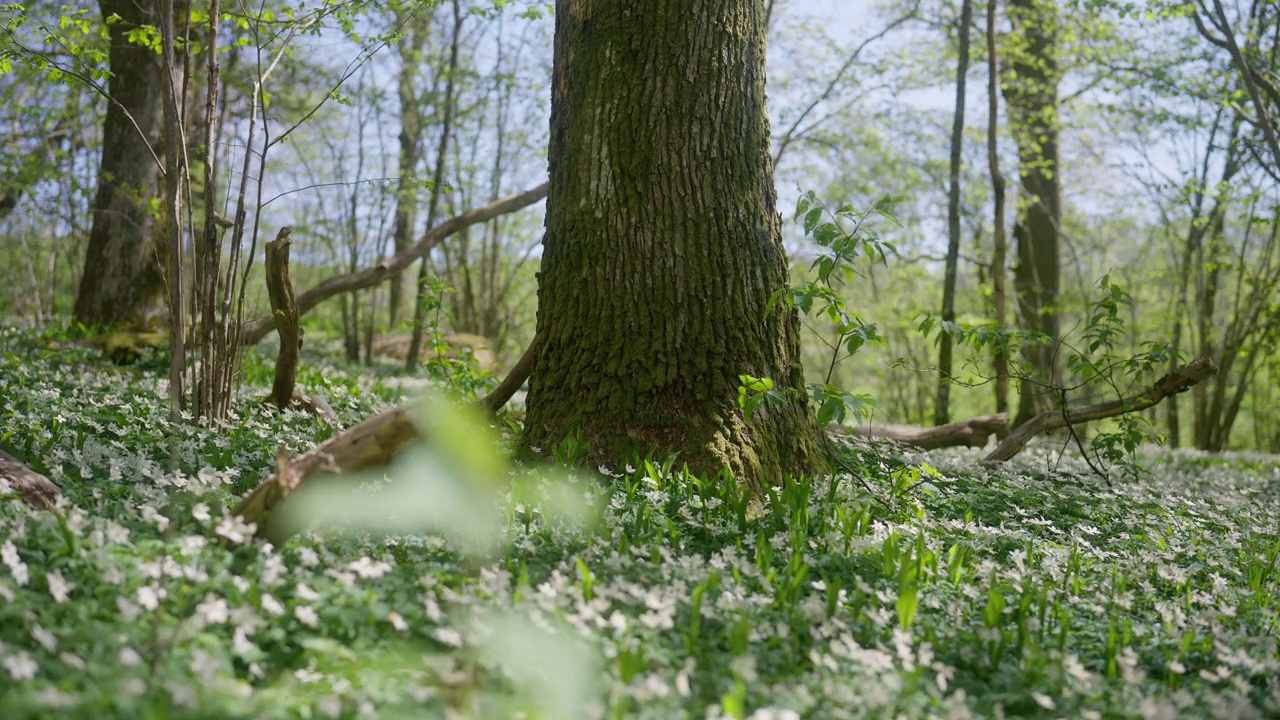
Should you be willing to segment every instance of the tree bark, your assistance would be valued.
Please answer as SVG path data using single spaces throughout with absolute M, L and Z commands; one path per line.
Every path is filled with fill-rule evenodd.
M 1047 388 L 1060 386 L 1062 373 L 1058 349 L 1059 321 L 1056 307 L 1060 281 L 1059 234 L 1061 216 L 1057 95 L 1060 72 L 1057 59 L 1057 13 L 1054 0 L 1009 0 L 1009 14 L 1014 29 L 1007 38 L 1005 92 L 1013 135 L 1018 148 L 1022 190 L 1014 231 L 1017 256 L 1014 278 L 1020 320 L 1024 331 L 1046 335 L 1050 342 L 1024 345 L 1023 354 L 1034 377 L 1022 377 L 1018 407 L 1012 427 L 1016 428 L 1052 402 Z
M 996 1 L 988 0 L 987 6 L 988 104 L 987 151 L 993 198 L 992 301 L 995 327 L 999 332 L 1006 329 L 1006 294 L 1005 273 L 1007 250 L 1005 223 L 1006 180 L 1000 168 L 998 134 L 1000 69 L 996 30 Z M 1008 347 L 1003 341 L 994 348 L 993 368 L 995 375 L 994 389 L 996 414 L 1008 413 L 1009 376 Z
M 276 239 L 265 246 L 265 278 L 273 319 L 280 338 L 280 347 L 276 364 L 270 401 L 281 409 L 287 408 L 293 397 L 302 338 L 298 310 L 290 277 L 289 264 L 291 227 L 284 227 L 278 233 Z
M 458 0 L 453 0 L 453 24 L 449 57 L 446 71 L 446 82 L 444 104 L 435 166 L 433 172 L 431 193 L 428 208 L 427 227 L 432 227 L 436 222 L 443 193 L 444 178 L 450 137 L 453 131 L 453 119 L 457 100 L 455 94 L 460 53 L 461 35 L 464 17 Z M 418 367 L 426 322 L 426 295 L 428 291 L 429 268 L 425 258 L 420 261 L 416 286 L 411 339 L 405 366 L 407 372 L 415 372 Z
M 133 325 L 144 326 L 167 321 L 164 269 L 169 253 L 165 243 L 164 221 L 158 221 L 150 203 L 161 193 L 164 172 L 159 160 L 164 132 L 164 71 L 162 55 L 149 48 L 129 41 L 129 33 L 144 25 L 160 27 L 159 0 L 100 0 L 99 5 L 104 19 L 117 15 L 120 19 L 107 25 L 110 39 L 108 92 L 110 96 L 103 128 L 103 149 L 85 262 L 74 309 L 75 318 L 82 323 L 112 326 Z
M 694 472 L 713 474 L 724 468 L 757 491 L 790 475 L 805 475 L 823 467 L 799 358 L 799 322 L 794 310 L 768 300 L 789 282 L 773 185 L 765 94 L 765 10 L 763 0 L 654 0 L 650 2 L 559 0 L 556 11 L 548 210 L 540 276 L 537 330 L 541 347 L 532 372 L 525 440 L 543 449 L 580 429 L 594 461 L 618 463 L 636 454 L 678 455 Z M 787 403 L 761 409 L 748 422 L 736 403 L 741 375 L 769 378 L 796 397 Z
M 399 254 L 412 247 L 417 216 L 418 191 L 417 170 L 422 158 L 423 121 L 422 102 L 418 85 L 418 76 L 422 69 L 425 43 L 429 34 L 432 17 L 430 6 L 409 6 L 395 5 L 392 14 L 394 26 L 400 29 L 395 45 L 400 64 L 397 75 L 397 94 L 400 110 L 399 156 L 398 160 L 399 174 L 393 232 L 394 253 Z M 389 291 L 389 322 L 393 327 L 404 320 L 407 290 L 411 285 L 410 273 L 397 273 L 391 277 Z
M 961 229 L 961 178 L 966 82 L 969 61 L 970 29 L 972 18 L 972 0 L 963 0 L 960 21 L 956 80 L 957 84 L 950 152 L 950 182 L 948 198 L 948 246 L 944 270 L 944 282 L 941 316 L 943 323 L 955 323 L 955 297 Z M 946 425 L 950 418 L 949 400 L 953 366 L 953 337 L 945 324 L 939 336 L 939 376 L 934 409 L 934 425 Z
M 49 510 L 54 508 L 60 495 L 60 488 L 46 477 L 36 472 L 20 461 L 7 453 L 0 451 L 0 482 L 5 482 L 29 506 L 35 509 Z

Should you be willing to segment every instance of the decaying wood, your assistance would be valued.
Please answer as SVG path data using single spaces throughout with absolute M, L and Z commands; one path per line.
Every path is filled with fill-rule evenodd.
M 283 444 L 277 457 L 277 470 L 232 511 L 246 522 L 257 524 L 259 536 L 277 544 L 288 538 L 291 529 L 276 520 L 273 512 L 281 501 L 304 483 L 318 476 L 347 473 L 389 464 L 420 436 L 411 420 L 412 402 L 387 411 L 328 439 L 324 443 L 292 460 Z M 494 414 L 506 403 L 529 375 L 536 355 L 536 337 L 505 380 L 478 404 Z
M 35 509 L 47 510 L 55 508 L 61 489 L 46 477 L 36 472 L 20 461 L 0 450 L 0 483 L 7 482 L 10 488 L 19 495 L 26 504 Z
M 291 228 L 286 226 L 280 229 L 274 241 L 267 243 L 265 247 L 265 277 L 271 309 L 271 317 L 280 338 L 280 346 L 277 358 L 270 401 L 281 409 L 289 406 L 293 399 L 302 338 L 299 322 L 299 313 L 290 277 L 289 262 Z
M 880 439 L 890 439 L 924 449 L 933 449 L 962 446 L 969 447 L 984 447 L 991 435 L 1006 427 L 1008 423 L 1008 413 L 999 413 L 927 428 L 903 425 L 888 425 L 852 428 L 839 427 L 839 432 L 846 432 L 851 435 Z
M 1211 359 L 1203 357 L 1164 376 L 1146 391 L 1137 396 L 1074 408 L 1047 410 L 1040 413 L 1014 431 L 990 453 L 984 458 L 984 462 L 1002 462 L 1014 457 L 1036 435 L 1064 427 L 1117 416 L 1150 408 L 1168 397 L 1185 391 L 1216 373 L 1218 369 Z
M 290 530 L 274 520 L 273 511 L 282 500 L 308 480 L 319 475 L 352 472 L 388 464 L 419 435 L 410 418 L 411 405 L 401 405 L 332 437 L 310 451 L 291 460 L 287 449 L 282 444 L 278 454 L 276 471 L 237 506 L 233 512 L 246 522 L 257 524 L 259 536 L 278 544 L 288 537 Z
M 296 297 L 299 314 L 306 314 L 324 300 L 341 293 L 355 291 L 375 286 L 406 269 L 432 249 L 442 240 L 465 228 L 526 207 L 544 198 L 549 186 L 545 183 L 537 187 L 470 210 L 440 223 L 428 230 L 414 246 L 373 267 L 326 280 Z M 245 323 L 242 332 L 242 342 L 246 345 L 256 344 L 268 335 L 274 327 L 272 317 Z

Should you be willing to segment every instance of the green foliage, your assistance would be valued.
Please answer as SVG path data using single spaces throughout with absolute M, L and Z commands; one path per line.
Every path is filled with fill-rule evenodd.
M 980 473 L 966 452 L 902 455 L 863 443 L 840 446 L 851 472 L 838 478 L 789 480 L 756 503 L 740 485 L 647 460 L 592 478 L 570 469 L 557 479 L 508 462 L 459 407 L 441 402 L 420 411 L 424 430 L 442 439 L 391 468 L 392 482 L 366 477 L 317 530 L 276 549 L 247 541 L 250 531 L 225 514 L 237 495 L 269 472 L 276 440 L 301 448 L 318 430 L 309 416 L 252 412 L 217 430 L 168 425 L 154 374 L 106 368 L 94 351 L 0 330 L 0 443 L 61 481 L 71 505 L 55 513 L 34 513 L 13 500 L 0 500 L 0 691 L 5 717 L 208 718 L 419 717 L 572 717 L 586 709 L 608 718 L 729 717 L 1053 717 L 1139 716 L 1144 712 L 1239 716 L 1273 711 L 1280 674 L 1271 638 L 1280 586 L 1280 472 L 1273 457 L 1158 453 L 1147 481 L 1103 487 L 1075 460 L 1046 475 L 1043 457 Z M 338 414 L 351 421 L 380 409 L 385 382 L 327 367 L 317 371 Z M 469 512 L 489 542 L 478 546 L 440 530 Z M 561 502 L 602 507 L 599 524 L 582 524 Z M 254 359 L 245 368 L 260 393 L 266 377 Z M 468 511 L 441 499 L 453 491 L 468 493 Z M 373 528 L 349 521 L 382 514 Z
M 893 245 L 882 240 L 875 226 L 867 221 L 878 217 L 898 222 L 891 210 L 902 198 L 886 196 L 877 201 L 867 213 L 861 213 L 848 204 L 831 211 L 810 190 L 798 199 L 795 219 L 801 222 L 804 232 L 821 248 L 810 269 L 815 278 L 774 293 L 769 302 L 770 309 L 780 302 L 808 317 L 825 319 L 835 333 L 835 341 L 822 340 L 831 351 L 823 382 L 809 384 L 808 395 L 817 407 L 818 424 L 842 423 L 850 412 L 856 417 L 866 417 L 871 407 L 869 397 L 852 393 L 832 382 L 832 374 L 839 363 L 854 355 L 867 344 L 881 341 L 877 327 L 849 306 L 841 289 L 860 275 L 856 263 L 865 259 L 885 265 L 889 254 L 896 252 Z M 785 392 L 774 389 L 771 379 L 742 375 L 737 402 L 748 418 L 762 405 L 788 401 Z

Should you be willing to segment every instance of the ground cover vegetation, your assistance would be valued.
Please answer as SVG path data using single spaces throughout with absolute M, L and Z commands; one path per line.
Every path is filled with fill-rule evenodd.
M 34 333 L 6 329 L 0 365 L 4 442 L 65 486 L 70 504 L 57 512 L 35 512 L 13 498 L 0 505 L 3 571 L 0 575 L 0 679 L 6 717 L 277 717 L 570 716 L 609 717 L 1268 717 L 1280 710 L 1276 601 L 1280 576 L 1280 463 L 1266 455 L 1154 451 L 1142 457 L 1149 472 L 1098 477 L 1083 463 L 1039 451 L 998 467 L 981 467 L 972 451 L 919 452 L 858 443 L 845 450 L 855 475 L 787 482 L 754 508 L 737 485 L 691 476 L 674 463 L 636 457 L 616 467 L 568 469 L 557 477 L 517 464 L 486 489 L 474 523 L 496 522 L 502 540 L 483 558 L 464 537 L 441 531 L 309 533 L 277 549 L 255 543 L 228 507 L 271 470 L 275 442 L 311 444 L 330 431 L 306 413 L 277 413 L 246 400 L 266 395 L 270 378 L 260 358 L 247 357 L 244 409 L 222 430 L 171 422 L 154 398 L 163 392 L 163 372 L 114 369 L 92 351 L 53 351 Z M 345 423 L 393 403 L 402 392 L 368 376 L 315 362 L 306 379 L 326 392 Z M 598 516 L 591 522 L 556 514 L 566 492 L 580 497 Z M 548 654 L 557 652 L 579 663 L 547 668 Z
M 430 0 L 283 2 L 136 0 L 63 5 L 37 0 L 0 5 L 0 577 L 0 718 L 481 718 L 1280 717 L 1280 493 L 1276 339 L 1280 332 L 1280 7 L 1264 0 L 979 0 L 833 3 L 780 0 Z

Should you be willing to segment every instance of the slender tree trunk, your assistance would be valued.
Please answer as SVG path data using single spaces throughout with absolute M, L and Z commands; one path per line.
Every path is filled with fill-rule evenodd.
M 184 290 L 183 267 L 184 244 L 182 199 L 187 169 L 181 107 L 185 107 L 183 65 L 178 64 L 174 18 L 176 10 L 174 0 L 161 0 L 161 29 L 164 72 L 165 170 L 165 196 L 164 215 L 167 219 L 168 253 L 168 284 L 170 365 L 169 386 L 170 420 L 175 423 L 180 422 L 185 406 Z
M 440 201 L 443 191 L 444 176 L 450 136 L 453 131 L 452 122 L 455 111 L 457 75 L 460 58 L 460 46 L 464 17 L 458 0 L 452 2 L 454 19 L 447 71 L 443 115 L 440 130 L 441 134 L 432 181 L 431 198 L 429 203 L 427 223 L 428 228 L 433 227 L 437 219 Z M 428 266 L 427 259 L 423 258 L 419 265 L 411 340 L 406 359 L 406 370 L 413 373 L 419 365 L 426 318 L 425 302 L 427 289 Z
M 1218 318 L 1217 297 L 1220 272 L 1220 250 L 1226 226 L 1226 215 L 1231 193 L 1230 182 L 1241 169 L 1241 154 L 1243 150 L 1239 144 L 1240 119 L 1236 117 L 1232 121 L 1223 168 L 1222 180 L 1214 192 L 1214 204 L 1195 245 L 1196 268 L 1198 273 L 1196 294 L 1198 355 L 1202 357 L 1217 357 L 1221 348 L 1216 338 L 1215 326 L 1222 321 Z M 1222 450 L 1216 437 L 1219 414 L 1216 409 L 1220 395 L 1208 387 L 1198 386 L 1193 391 L 1194 415 L 1193 430 L 1196 448 L 1208 450 Z M 1229 375 L 1234 358 L 1223 355 L 1221 359 L 1223 366 L 1220 377 L 1224 379 Z
M 948 248 L 945 262 L 943 296 L 941 314 L 944 323 L 955 323 L 955 297 L 961 230 L 961 178 L 966 82 L 969 61 L 970 27 L 972 23 L 972 0 L 962 0 L 956 80 L 956 94 L 950 153 L 950 182 L 948 204 Z M 934 407 L 934 424 L 941 426 L 950 422 L 950 389 L 953 366 L 953 344 L 951 332 L 945 326 L 939 337 L 939 378 Z
M 405 15 L 410 9 L 400 8 L 394 15 L 395 24 L 401 30 L 396 45 L 400 62 L 397 83 L 401 128 L 399 135 L 399 175 L 393 233 L 394 254 L 399 254 L 414 244 L 418 197 L 417 169 L 422 157 L 423 118 L 418 76 L 422 69 L 423 51 L 430 27 L 431 14 L 426 7 L 417 7 L 412 17 Z M 390 325 L 397 325 L 404 320 L 408 291 L 412 288 L 410 272 L 393 274 L 390 283 L 389 297 Z
M 150 205 L 164 187 L 160 155 L 163 148 L 165 79 L 162 55 L 149 48 L 129 41 L 129 34 L 143 25 L 160 26 L 159 0 L 99 0 L 104 19 L 118 14 L 119 20 L 107 25 L 110 39 L 108 91 L 111 97 L 103 126 L 103 148 L 91 230 L 74 311 L 76 320 L 87 324 L 143 326 L 167 321 L 164 269 L 168 257 L 163 220 L 158 221 Z
M 1000 66 L 996 29 L 996 0 L 987 0 L 988 97 L 988 125 L 987 130 L 988 160 L 992 189 L 994 210 L 993 221 L 992 290 L 994 322 L 997 331 L 1006 330 L 1006 299 L 1005 272 L 1007 251 L 1005 206 L 1006 196 L 1006 180 L 1000 168 L 998 135 Z M 994 350 L 995 394 L 995 409 L 997 414 L 1008 412 L 1009 374 L 1008 349 L 1002 342 Z M 1003 437 L 1005 430 L 999 430 L 997 434 Z
M 1016 428 L 1053 402 L 1051 388 L 1061 386 L 1061 363 L 1058 352 L 1059 324 L 1057 304 L 1060 282 L 1059 231 L 1061 218 L 1057 97 L 1060 74 L 1057 59 L 1057 11 L 1053 0 L 1009 0 L 1009 14 L 1014 28 L 1008 39 L 1005 92 L 1014 137 L 1018 147 L 1022 190 L 1014 231 L 1017 256 L 1014 277 L 1020 319 L 1024 331 L 1043 334 L 1049 341 L 1025 345 L 1024 356 L 1034 377 L 1024 377 L 1020 384 L 1019 404 L 1012 427 Z
M 557 3 L 547 226 L 539 284 L 538 333 L 540 350 L 532 372 L 526 429 L 528 443 L 544 449 L 579 429 L 594 461 L 622 463 L 637 454 L 678 455 L 678 461 L 703 474 L 726 469 L 757 491 L 788 476 L 814 473 L 824 465 L 817 449 L 818 429 L 807 402 L 799 352 L 799 323 L 794 310 L 768 300 L 788 282 L 773 183 L 765 93 L 765 8 L 763 0 L 598 0 L 593 3 L 563 0 Z M 736 402 L 742 375 L 770 378 L 777 388 L 799 396 L 744 417 Z

